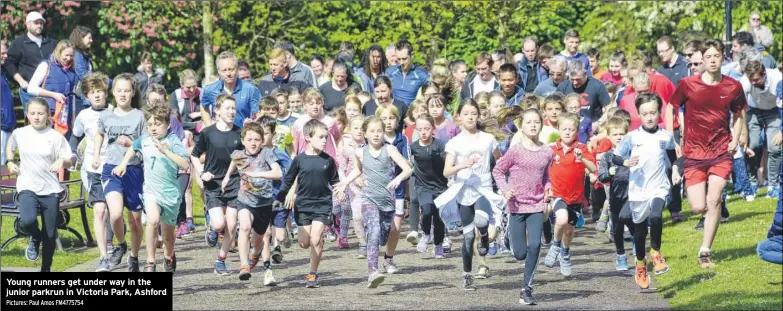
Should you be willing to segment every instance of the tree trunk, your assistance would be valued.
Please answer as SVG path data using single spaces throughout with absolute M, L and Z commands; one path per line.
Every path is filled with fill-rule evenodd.
M 210 77 L 215 75 L 215 65 L 214 56 L 212 51 L 213 47 L 212 41 L 213 25 L 213 18 L 212 1 L 202 1 L 202 15 L 203 37 L 204 61 L 204 77 Z

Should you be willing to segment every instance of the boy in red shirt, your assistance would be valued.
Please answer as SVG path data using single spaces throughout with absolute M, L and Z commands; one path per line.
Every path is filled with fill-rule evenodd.
M 570 247 L 578 214 L 581 210 L 584 197 L 585 170 L 591 173 L 596 171 L 595 159 L 585 144 L 579 143 L 577 139 L 579 122 L 579 116 L 572 113 L 564 113 L 558 119 L 558 130 L 561 138 L 550 146 L 554 152 L 549 171 L 550 180 L 552 187 L 550 197 L 552 198 L 550 206 L 555 215 L 555 236 L 544 262 L 545 266 L 551 268 L 559 258 L 560 273 L 566 277 L 571 275 Z

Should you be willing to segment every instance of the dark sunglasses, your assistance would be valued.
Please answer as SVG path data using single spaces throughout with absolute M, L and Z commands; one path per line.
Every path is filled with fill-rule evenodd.
M 687 58 L 691 58 L 694 53 L 687 53 L 685 54 L 684 54 Z
M 690 63 L 689 66 L 690 67 L 700 66 L 704 63 Z

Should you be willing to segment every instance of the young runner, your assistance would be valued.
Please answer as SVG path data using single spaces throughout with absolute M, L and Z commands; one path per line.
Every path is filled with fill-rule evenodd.
M 94 138 L 98 130 L 97 125 L 101 112 L 107 109 L 107 101 L 109 78 L 101 73 L 89 73 L 82 81 L 82 92 L 90 102 L 90 109 L 85 109 L 81 111 L 74 121 L 74 125 L 70 141 L 72 151 L 76 152 L 83 140 L 83 148 L 82 163 L 88 163 L 82 166 L 80 174 L 89 195 L 88 206 L 93 208 L 93 226 L 100 256 L 96 272 L 109 272 L 109 264 L 107 244 L 107 229 L 112 228 L 108 215 L 106 201 L 101 183 L 102 164 L 95 168 L 91 165 L 95 157 L 100 158 L 100 164 L 105 162 L 107 142 L 101 146 L 99 154 L 95 154 Z
M 662 223 L 662 213 L 671 185 L 666 173 L 668 169 L 672 170 L 672 183 L 679 183 L 680 177 L 677 165 L 672 163 L 676 158 L 675 145 L 673 134 L 658 127 L 658 120 L 663 103 L 662 99 L 655 93 L 642 93 L 637 96 L 636 103 L 637 110 L 642 118 L 642 127 L 628 134 L 618 145 L 614 152 L 613 162 L 617 165 L 622 165 L 630 168 L 628 196 L 627 203 L 635 224 L 635 239 L 637 261 L 635 279 L 640 288 L 645 289 L 649 288 L 649 279 L 647 273 L 645 254 L 645 247 L 649 223 L 651 251 L 650 257 L 654 265 L 653 269 L 655 274 L 659 275 L 669 271 L 669 267 L 660 251 L 661 247 Z
M 252 227 L 252 232 L 255 251 L 264 247 L 258 238 L 265 234 L 269 226 L 272 214 L 272 206 L 274 202 L 272 180 L 278 180 L 282 178 L 282 171 L 272 148 L 266 148 L 262 146 L 265 138 L 265 134 L 260 124 L 256 122 L 249 122 L 243 127 L 241 137 L 244 150 L 234 150 L 231 155 L 231 163 L 221 183 L 221 189 L 224 193 L 229 183 L 235 170 L 239 172 L 240 178 L 240 188 L 237 195 L 237 205 L 240 230 L 238 238 L 238 245 L 241 265 L 239 275 L 239 280 L 247 280 L 251 278 L 250 268 L 248 264 L 249 240 Z
M 712 268 L 711 251 L 721 215 L 721 201 L 722 193 L 731 172 L 732 156 L 738 147 L 743 148 L 747 145 L 747 126 L 745 120 L 745 111 L 747 100 L 741 84 L 737 81 L 722 75 L 720 69 L 723 59 L 724 44 L 717 40 L 708 40 L 703 43 L 701 50 L 706 71 L 701 75 L 684 78 L 680 81 L 671 100 L 675 112 L 681 107 L 685 109 L 683 122 L 685 127 L 682 150 L 685 182 L 689 201 L 694 213 L 705 214 L 703 242 L 698 252 L 698 262 L 702 268 Z
M 338 147 L 338 154 L 337 161 L 341 180 L 345 180 L 352 171 L 354 167 L 354 163 L 356 152 L 365 145 L 365 140 L 363 130 L 364 117 L 360 115 L 350 120 L 347 128 L 349 131 L 345 133 Z M 359 246 L 357 252 L 357 259 L 365 259 L 367 255 L 367 243 L 363 217 L 361 213 L 362 205 L 361 186 L 362 188 L 362 177 L 358 177 L 346 190 L 346 194 L 348 198 L 348 202 L 339 202 L 336 204 L 350 204 L 351 215 L 355 233 L 359 242 Z
M 387 273 L 392 274 L 396 273 L 398 269 L 393 259 L 399 239 L 402 221 L 405 213 L 404 210 L 405 196 L 407 184 L 403 178 L 395 190 L 395 209 L 393 225 L 389 234 L 383 265 Z M 399 112 L 395 106 L 391 105 L 380 106 L 376 111 L 376 117 L 382 121 L 383 125 L 383 143 L 392 145 L 397 149 L 399 154 L 403 155 L 406 159 L 409 157 L 408 142 L 405 136 L 398 130 L 398 126 L 400 118 Z M 403 170 L 401 166 L 397 165 L 393 169 L 395 174 L 399 175 L 403 174 Z M 415 245 L 415 239 L 407 239 L 411 244 Z
M 144 272 L 156 272 L 156 253 L 158 238 L 158 228 L 162 223 L 162 232 L 164 244 L 164 271 L 173 273 L 176 269 L 176 258 L 174 253 L 175 227 L 182 197 L 180 196 L 181 190 L 177 175 L 178 169 L 185 169 L 189 167 L 186 150 L 181 140 L 173 134 L 169 134 L 169 129 L 171 114 L 168 106 L 164 101 L 149 103 L 145 116 L 147 133 L 143 134 L 133 142 L 132 147 L 128 149 L 122 162 L 113 169 L 112 173 L 120 177 L 124 176 L 128 167 L 127 165 L 139 152 L 143 158 L 145 177 L 143 188 L 145 211 L 147 215 L 146 238 L 147 263 Z
M 28 260 L 35 261 L 39 256 L 39 250 L 43 243 L 43 255 L 40 272 L 50 272 L 58 234 L 57 229 L 57 221 L 59 210 L 59 194 L 67 190 L 62 187 L 58 179 L 58 174 L 61 170 L 68 169 L 71 165 L 71 152 L 68 143 L 60 133 L 51 128 L 49 106 L 45 99 L 37 97 L 30 100 L 27 106 L 27 115 L 30 125 L 14 130 L 9 139 L 6 152 L 9 156 L 7 166 L 11 174 L 17 174 L 16 186 L 20 212 L 20 225 L 31 237 L 26 253 Z M 43 231 L 38 226 L 38 212 L 42 215 Z M 19 164 L 15 163 L 12 156 L 19 150 Z
M 412 170 L 395 146 L 385 142 L 383 137 L 391 121 L 396 128 L 396 119 L 390 118 L 383 120 L 376 117 L 370 117 L 363 123 L 363 131 L 368 144 L 357 151 L 355 155 L 354 169 L 350 175 L 336 187 L 336 191 L 342 192 L 360 176 L 364 175 L 364 186 L 362 190 L 362 216 L 365 221 L 364 225 L 367 230 L 367 256 L 369 273 L 368 288 L 376 288 L 384 279 L 384 275 L 378 272 L 378 255 L 380 246 L 391 242 L 394 222 L 400 220 L 396 214 L 400 210 L 395 207 L 394 195 L 393 191 L 399 187 L 405 179 L 411 175 Z M 387 255 L 385 255 L 384 266 L 390 275 L 395 271 L 389 271 Z M 401 173 L 397 175 L 394 169 L 395 164 L 401 168 Z M 390 105 L 391 109 L 397 109 Z M 385 116 L 387 113 L 379 113 Z
M 330 134 L 329 127 L 316 119 L 312 119 L 305 123 L 302 132 L 302 136 L 307 144 L 307 148 L 294 158 L 290 168 L 285 177 L 285 183 L 278 195 L 278 200 L 285 203 L 286 208 L 294 210 L 294 217 L 299 227 L 299 246 L 305 249 L 310 248 L 310 271 L 306 276 L 306 288 L 316 288 L 320 287 L 317 271 L 320 263 L 323 249 L 323 230 L 333 222 L 331 211 L 332 207 L 332 191 L 330 187 L 339 183 L 338 169 L 334 159 L 325 152 Z M 316 112 L 321 113 L 322 102 L 308 101 L 310 112 Z M 337 190 L 336 195 L 341 201 L 345 196 L 343 192 Z M 294 187 L 296 182 L 300 183 L 298 187 Z
M 425 114 L 419 116 L 416 121 L 419 140 L 411 144 L 411 161 L 415 169 L 414 174 L 416 178 L 416 187 L 412 190 L 417 192 L 418 200 L 422 210 L 421 227 L 425 233 L 417 245 L 417 252 L 426 253 L 429 242 L 434 242 L 435 246 L 433 251 L 435 258 L 444 258 L 445 256 L 442 244 L 445 236 L 445 225 L 441 219 L 433 201 L 447 189 L 448 180 L 443 175 L 445 156 L 445 144 L 434 138 L 435 122 L 431 116 Z M 434 226 L 433 234 L 429 229 Z
M 205 207 L 207 211 L 209 229 L 206 233 L 205 239 L 208 246 L 214 247 L 217 243 L 219 232 L 223 232 L 224 236 L 215 265 L 215 273 L 219 275 L 229 275 L 225 260 L 233 242 L 237 224 L 237 197 L 240 186 L 240 177 L 238 172 L 228 173 L 231 162 L 231 154 L 237 150 L 242 150 L 240 128 L 233 123 L 236 112 L 236 102 L 232 96 L 225 94 L 220 94 L 215 101 L 215 108 L 216 122 L 203 130 L 191 154 L 191 160 L 198 175 L 204 183 Z M 230 179 L 224 188 L 221 183 L 226 175 Z M 204 164 L 199 159 L 202 155 L 206 155 Z
M 453 138 L 461 132 L 460 128 L 454 121 L 447 118 L 445 114 L 446 110 L 446 99 L 442 96 L 438 94 L 438 95 L 431 96 L 427 99 L 425 104 L 428 109 L 429 114 L 435 119 L 435 128 L 434 137 L 445 145 Z M 445 253 L 451 252 L 451 244 L 450 239 L 446 236 L 442 245 Z M 449 226 L 453 226 L 452 230 L 456 228 L 456 223 L 461 220 L 455 218 L 454 223 L 449 223 Z
M 472 271 L 472 259 L 474 251 L 475 231 L 477 228 L 480 235 L 477 249 L 480 257 L 485 257 L 488 252 L 489 236 L 488 229 L 490 222 L 500 226 L 500 216 L 506 200 L 493 192 L 493 182 L 490 167 L 490 157 L 500 158 L 498 143 L 492 135 L 479 130 L 477 126 L 477 121 L 480 114 L 477 103 L 471 99 L 465 99 L 458 108 L 458 112 L 463 131 L 447 143 L 445 148 L 446 156 L 443 176 L 448 177 L 455 176 L 453 184 L 442 194 L 436 198 L 434 203 L 440 210 L 441 217 L 445 222 L 462 220 L 464 241 L 462 251 L 463 277 L 463 290 L 476 290 L 473 280 Z M 486 278 L 489 269 L 484 258 L 482 258 L 482 264 L 479 269 L 479 274 Z
M 552 159 L 549 174 L 552 186 L 550 207 L 555 215 L 555 226 L 554 239 L 549 249 L 544 262 L 545 266 L 552 268 L 559 259 L 560 269 L 561 274 L 567 277 L 571 275 L 571 263 L 570 248 L 576 224 L 582 209 L 582 205 L 584 201 L 585 171 L 594 172 L 596 168 L 594 159 L 587 146 L 577 141 L 577 131 L 579 124 L 579 118 L 576 114 L 564 113 L 558 121 L 558 129 L 561 139 L 549 146 L 555 151 Z
M 535 108 L 528 108 L 522 113 L 521 132 L 524 136 L 519 144 L 509 149 L 505 155 L 501 157 L 493 170 L 493 175 L 498 185 L 499 190 L 508 201 L 509 225 L 510 244 L 513 250 L 514 258 L 521 262 L 525 260 L 522 288 L 520 292 L 520 303 L 531 305 L 537 304 L 532 297 L 532 284 L 539 257 L 544 213 L 548 199 L 546 195 L 551 189 L 549 178 L 549 167 L 553 154 L 553 150 L 539 140 L 539 132 L 543 122 L 543 118 Z
M 146 131 L 144 116 L 142 112 L 134 107 L 138 101 L 136 92 L 137 86 L 133 75 L 126 73 L 117 76 L 113 81 L 113 95 L 116 106 L 114 109 L 102 111 L 98 119 L 98 130 L 95 137 L 93 154 L 99 154 L 105 138 L 107 141 L 106 158 L 101 176 L 101 181 L 108 208 L 113 230 L 118 242 L 110 258 L 110 265 L 118 266 L 127 251 L 127 246 L 125 234 L 125 225 L 122 218 L 124 205 L 130 212 L 127 220 L 130 224 L 131 240 L 131 253 L 128 259 L 129 272 L 139 272 L 138 253 L 141 245 L 142 235 L 141 213 L 143 208 L 142 195 L 142 189 L 144 181 L 144 174 L 140 155 L 135 155 L 127 164 L 125 174 L 121 177 L 114 174 L 113 169 L 122 162 L 128 147 Z M 100 157 L 94 157 L 91 166 L 96 170 L 101 164 Z

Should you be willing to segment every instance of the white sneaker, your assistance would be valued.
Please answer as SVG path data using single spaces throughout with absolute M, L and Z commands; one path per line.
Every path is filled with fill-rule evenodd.
M 276 281 L 274 277 L 273 273 L 271 269 L 267 270 L 266 270 L 264 278 L 264 286 L 272 286 L 276 285 Z
M 406 240 L 410 243 L 415 246 L 417 244 L 417 240 L 419 237 L 419 235 L 417 231 L 412 231 L 406 236 Z

